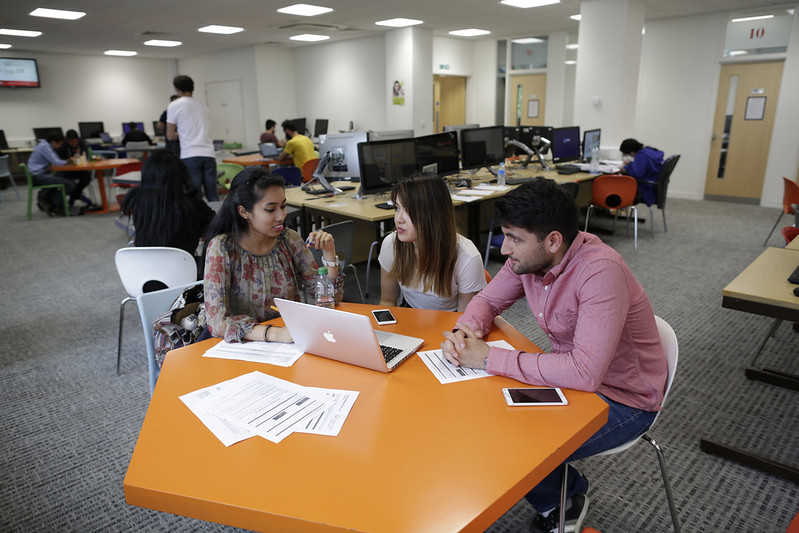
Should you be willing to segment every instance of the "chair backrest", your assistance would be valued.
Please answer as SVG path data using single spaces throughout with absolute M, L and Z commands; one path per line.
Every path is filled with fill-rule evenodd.
M 671 174 L 680 158 L 680 154 L 675 154 L 665 160 L 657 179 L 656 205 L 660 209 L 665 209 L 666 196 Z
M 351 219 L 322 227 L 322 230 L 329 233 L 334 239 L 339 260 L 342 263 L 341 268 L 345 268 L 351 261 L 354 245 L 354 223 Z M 322 266 L 322 252 L 312 247 L 311 251 L 318 265 Z
M 675 376 L 678 362 L 678 342 L 674 330 L 665 320 L 658 316 L 655 316 L 657 326 L 666 357 L 668 369 L 668 376 L 662 404 L 664 406 Z
M 783 176 L 784 184 L 783 209 L 785 214 L 794 214 L 794 210 L 791 204 L 799 204 L 799 185 L 798 183 Z
M 302 173 L 300 169 L 292 165 L 293 166 L 282 166 L 277 168 L 272 171 L 275 174 L 282 176 L 287 184 L 297 186 L 302 183 Z
M 634 204 L 637 190 L 637 181 L 632 176 L 620 175 L 601 175 L 594 179 L 592 186 L 592 205 L 610 209 L 628 207 Z
M 574 199 L 576 199 L 579 189 L 579 184 L 575 182 L 567 182 L 559 184 L 562 188 Z
M 229 190 L 232 180 L 245 168 L 241 165 L 221 162 L 222 163 L 217 163 L 218 183 L 219 186 L 224 187 Z
M 486 283 L 490 283 L 492 279 L 492 277 L 488 271 L 486 270 L 488 269 L 484 269 L 484 275 Z
M 191 254 L 182 249 L 167 247 L 130 247 L 117 250 L 115 257 L 115 262 L 122 284 L 130 296 L 136 298 L 145 292 L 145 283 L 156 281 L 163 284 L 167 287 L 173 287 L 196 281 L 197 277 L 197 263 Z
M 0 156 L 0 176 L 11 176 L 9 165 L 9 155 Z
M 150 390 L 151 396 L 160 371 L 156 362 L 153 341 L 153 322 L 155 318 L 169 309 L 174 301 L 184 290 L 197 284 L 204 283 L 201 281 L 193 281 L 193 282 L 138 295 L 136 299 L 143 330 L 147 356 Z
M 309 182 L 313 177 L 313 172 L 315 171 L 320 159 L 317 157 L 309 160 L 304 163 L 301 170 L 303 183 Z
M 33 185 L 32 176 L 29 169 L 25 163 L 19 163 L 19 166 L 23 171 L 26 177 L 28 187 L 32 189 Z

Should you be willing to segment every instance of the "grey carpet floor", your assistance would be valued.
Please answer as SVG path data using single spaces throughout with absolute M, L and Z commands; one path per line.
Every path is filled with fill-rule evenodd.
M 225 531 L 233 528 L 126 505 L 121 485 L 149 400 L 141 326 L 133 304 L 126 311 L 122 376 L 116 376 L 115 363 L 119 303 L 125 295 L 112 262 L 115 250 L 127 244 L 123 232 L 114 226 L 112 215 L 89 215 L 71 218 L 49 218 L 37 212 L 29 223 L 25 218 L 25 202 L 5 195 L 7 202 L 0 205 L 0 264 L 2 268 L 0 295 L 0 531 Z M 641 228 L 637 252 L 621 224 L 614 235 L 601 236 L 621 253 L 649 294 L 656 313 L 673 325 L 680 343 L 680 364 L 667 408 L 650 434 L 664 446 L 683 529 L 689 532 L 783 532 L 799 507 L 799 488 L 795 484 L 701 452 L 698 440 L 705 435 L 793 464 L 799 464 L 799 393 L 745 379 L 742 371 L 771 323 L 770 319 L 721 308 L 721 289 L 763 250 L 761 244 L 779 210 L 711 202 L 670 200 L 667 210 L 670 230 L 665 234 L 657 212 L 655 239 L 649 236 L 649 219 Z M 606 532 L 669 532 L 671 524 L 655 453 L 643 442 L 623 455 L 583 460 L 577 465 L 591 478 L 591 502 L 585 524 Z M 799 373 L 799 335 L 784 323 L 767 345 L 761 363 Z M 525 531 L 533 511 L 521 500 L 488 530 L 495 533 Z M 522 302 L 517 304 L 504 315 L 545 350 L 549 345 Z M 379 276 L 373 269 L 369 302 L 379 300 Z M 351 277 L 347 282 L 347 299 L 358 299 Z M 500 267 L 499 257 L 493 257 L 488 269 L 493 273 Z M 609 227 L 609 219 L 597 219 L 595 228 Z M 778 232 L 769 244 L 780 246 Z M 361 264 L 359 272 L 362 283 L 366 268 Z

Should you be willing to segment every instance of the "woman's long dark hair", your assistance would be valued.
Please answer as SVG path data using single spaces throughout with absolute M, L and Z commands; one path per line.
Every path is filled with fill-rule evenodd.
M 166 150 L 155 150 L 144 162 L 141 172 L 141 184 L 126 195 L 122 203 L 122 212 L 132 212 L 136 232 L 135 243 L 139 246 L 173 246 L 185 238 L 185 233 L 189 231 L 199 236 L 202 232 L 199 221 L 195 220 L 195 213 L 189 204 L 189 198 L 198 194 L 190 179 L 188 170 L 183 162 L 171 152 Z

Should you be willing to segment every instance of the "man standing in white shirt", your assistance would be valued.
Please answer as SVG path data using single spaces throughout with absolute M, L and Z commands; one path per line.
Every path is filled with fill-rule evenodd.
M 173 84 L 179 97 L 170 103 L 167 109 L 167 125 L 166 136 L 168 140 L 173 141 L 180 140 L 180 157 L 188 169 L 192 181 L 199 191 L 203 192 L 209 201 L 214 201 L 218 200 L 216 161 L 210 135 L 208 114 L 203 104 L 192 97 L 194 89 L 194 82 L 190 77 L 183 75 L 174 77 Z

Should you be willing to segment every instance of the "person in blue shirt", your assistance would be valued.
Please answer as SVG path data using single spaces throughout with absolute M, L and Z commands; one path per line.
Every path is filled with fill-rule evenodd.
M 631 138 L 622 141 L 620 148 L 625 163 L 622 172 L 635 178 L 638 182 L 638 198 L 648 206 L 657 204 L 657 185 L 643 182 L 656 182 L 663 165 L 664 153 L 656 148 L 645 146 L 636 140 Z
M 62 159 L 56 152 L 64 145 L 64 135 L 59 132 L 51 132 L 45 140 L 41 140 L 32 152 L 27 164 L 34 185 L 63 184 L 67 195 L 71 196 L 76 187 L 74 181 L 53 174 L 52 167 L 66 165 L 71 159 Z M 63 203 L 61 193 L 58 188 L 40 189 L 37 203 L 38 207 L 50 215 L 64 215 Z

